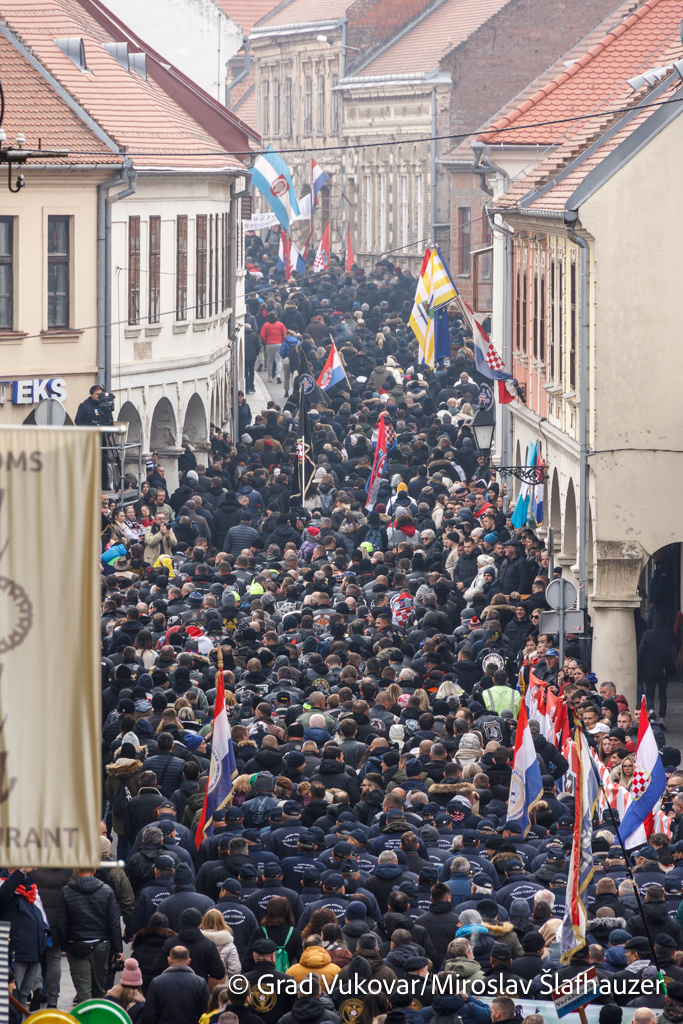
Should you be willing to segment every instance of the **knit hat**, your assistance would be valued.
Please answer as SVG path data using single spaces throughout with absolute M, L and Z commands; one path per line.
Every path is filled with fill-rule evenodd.
M 100 851 L 103 856 L 111 852 L 111 843 L 106 836 L 99 836 L 100 846 Z
M 422 763 L 417 758 L 413 758 L 408 761 L 405 768 L 407 777 L 412 778 L 421 776 L 423 769 Z
M 533 930 L 522 937 L 522 945 L 525 953 L 530 952 L 539 952 L 545 947 L 545 941 L 540 932 Z
M 184 738 L 184 743 L 187 748 L 191 750 L 197 750 L 204 741 L 204 737 L 199 734 L 189 733 L 186 730 Z
M 364 903 L 354 900 L 349 903 L 346 908 L 346 917 L 349 919 L 364 919 L 367 915 L 367 909 Z
M 130 958 L 125 961 L 124 968 L 121 979 L 121 985 L 131 987 L 142 986 L 143 982 L 142 974 L 137 959 Z
M 272 792 L 273 786 L 273 775 L 269 772 L 259 772 L 253 782 L 253 787 L 255 791 L 265 793 Z
M 529 917 L 530 915 L 529 905 L 526 899 L 519 898 L 517 899 L 513 899 L 510 906 L 510 916 L 520 916 Z

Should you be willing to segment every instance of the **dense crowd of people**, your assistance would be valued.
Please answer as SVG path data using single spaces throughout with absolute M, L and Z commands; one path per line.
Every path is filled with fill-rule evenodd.
M 594 966 L 600 985 L 600 1024 L 620 1024 L 623 1006 L 635 1006 L 635 1024 L 683 1022 L 683 773 L 654 711 L 654 691 L 670 674 L 660 607 L 641 640 L 642 673 L 652 697 L 651 720 L 668 780 L 665 827 L 626 857 L 615 835 L 618 815 L 596 814 L 593 839 L 594 877 L 585 893 L 586 943 L 565 967 L 558 958 L 574 826 L 574 798 L 565 755 L 530 722 L 544 787 L 526 836 L 508 813 L 514 739 L 530 673 L 563 698 L 611 782 L 627 791 L 632 781 L 639 715 L 614 684 L 591 673 L 589 639 L 569 635 L 561 667 L 555 638 L 539 629 L 552 563 L 541 529 L 513 526 L 506 489 L 474 443 L 471 422 L 485 388 L 466 332 L 452 310 L 450 362 L 434 371 L 417 365 L 406 314 L 414 285 L 409 274 L 381 265 L 369 281 L 325 274 L 316 289 L 267 286 L 250 303 L 254 357 L 247 342 L 247 384 L 258 358 L 277 375 L 282 358 L 288 402 L 253 410 L 240 393 L 239 435 L 211 426 L 210 451 L 198 453 L 184 437 L 178 487 L 170 488 L 156 454 L 149 460 L 140 498 L 123 507 L 102 496 L 102 858 L 126 861 L 108 869 L 14 871 L 0 885 L 0 917 L 10 922 L 16 998 L 25 1006 L 58 1005 L 62 954 L 67 957 L 78 1000 L 107 996 L 144 1024 L 439 1024 L 521 1022 L 520 1000 L 548 1001 L 558 985 Z M 197 836 L 211 766 L 213 717 L 218 673 L 222 671 L 236 767 L 229 800 L 216 812 L 207 837 Z M 302 496 L 296 446 L 302 432 L 295 375 L 305 367 L 317 377 L 335 340 L 349 378 L 309 404 L 310 470 Z M 375 506 L 366 508 L 376 423 L 383 413 L 391 446 Z M 526 1024 L 543 1024 L 542 1012 L 526 1015 Z

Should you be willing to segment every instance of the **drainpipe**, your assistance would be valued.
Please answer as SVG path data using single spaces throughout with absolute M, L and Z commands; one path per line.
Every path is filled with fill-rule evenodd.
M 112 332 L 111 243 L 111 205 L 135 193 L 137 172 L 132 169 L 132 160 L 126 159 L 121 171 L 125 174 L 128 187 L 115 195 L 106 197 L 105 208 L 105 265 L 107 285 L 105 297 L 104 342 L 104 387 L 107 392 L 111 392 L 111 344 Z
M 230 222 L 230 266 L 229 270 L 231 286 L 231 304 L 232 310 L 229 320 L 229 327 L 232 337 L 232 406 L 233 438 L 236 445 L 239 441 L 239 422 L 238 405 L 240 350 L 240 340 L 236 314 L 237 288 L 237 263 L 238 217 L 239 201 L 234 197 L 235 187 L 234 181 L 231 187 Z
M 588 498 L 589 476 L 588 472 L 589 426 L 588 406 L 589 394 L 589 304 L 590 272 L 588 260 L 589 248 L 587 241 L 575 232 L 578 215 L 576 211 L 566 211 L 564 217 L 570 239 L 580 248 L 580 321 L 581 325 L 580 346 L 580 405 L 579 409 L 580 451 L 580 467 L 579 471 L 580 487 L 579 558 L 579 580 L 578 607 L 583 610 L 587 609 L 586 547 L 589 503 Z
M 108 391 L 107 378 L 110 384 L 110 364 L 107 360 L 105 339 L 106 327 L 110 320 L 106 310 L 108 304 L 111 309 L 111 281 L 108 265 L 108 238 L 106 229 L 107 189 L 126 184 L 128 172 L 133 162 L 126 158 L 121 165 L 120 174 L 97 186 L 97 354 L 97 383 Z
M 227 109 L 231 109 L 231 90 L 248 76 L 250 69 L 250 44 L 249 40 L 244 40 L 244 51 L 245 55 L 244 62 L 244 67 L 241 73 L 225 86 L 225 105 Z
M 436 234 L 437 214 L 436 208 L 437 192 L 436 178 L 437 164 L 437 144 L 436 140 L 437 130 L 437 119 L 436 86 L 431 89 L 431 197 L 431 232 L 432 244 L 436 244 L 437 240 Z
M 512 373 L 512 293 L 514 248 L 512 240 L 516 233 L 505 224 L 497 224 L 494 219 L 495 214 L 486 208 L 486 213 L 492 230 L 503 235 L 504 251 L 503 311 L 502 334 L 502 359 L 507 371 Z M 511 466 L 513 446 L 512 439 L 512 415 L 508 405 L 499 406 L 501 434 L 501 466 Z M 504 499 L 504 510 L 506 513 L 509 502 L 509 494 Z

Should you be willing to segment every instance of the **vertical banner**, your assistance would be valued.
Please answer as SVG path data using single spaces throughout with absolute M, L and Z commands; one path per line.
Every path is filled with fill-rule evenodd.
M 99 862 L 101 695 L 99 623 L 100 580 L 99 566 L 101 435 L 96 429 L 0 426 L 0 866 L 89 867 Z

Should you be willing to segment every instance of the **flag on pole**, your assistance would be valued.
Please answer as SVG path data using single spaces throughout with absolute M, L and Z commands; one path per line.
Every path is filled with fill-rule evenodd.
M 252 182 L 265 197 L 272 211 L 277 217 L 285 231 L 289 233 L 291 221 L 300 214 L 299 207 L 293 186 L 289 167 L 279 154 L 270 147 L 267 152 L 258 156 L 252 169 Z
M 366 485 L 366 493 L 368 497 L 366 504 L 368 511 L 372 512 L 376 503 L 381 480 L 386 470 L 387 460 L 387 450 L 384 414 L 379 420 L 378 435 L 372 470 Z
M 306 272 L 305 255 L 299 251 L 294 242 L 290 238 L 289 243 L 289 253 L 288 257 L 289 269 L 289 277 L 291 277 L 292 270 L 304 276 Z
M 387 451 L 392 450 L 397 444 L 397 436 L 394 428 L 390 421 L 384 421 L 385 436 Z M 377 445 L 379 434 L 380 423 L 384 417 L 380 417 L 374 427 L 371 439 L 371 443 L 374 449 Z
M 666 787 L 666 778 L 663 766 L 647 713 L 645 697 L 641 703 L 637 745 L 634 770 L 629 791 L 631 799 L 620 826 L 620 832 L 625 847 L 630 849 L 644 845 L 654 830 L 654 813 Z
M 350 229 L 350 222 L 348 222 L 347 229 L 347 235 L 345 257 L 345 269 L 348 273 L 352 270 L 355 263 L 355 259 L 352 248 Z
M 532 485 L 526 480 L 522 482 L 511 519 L 512 524 L 516 529 L 520 529 L 527 523 Z M 529 442 L 527 447 L 526 460 L 525 464 L 527 469 L 533 469 L 535 463 L 538 446 L 538 442 Z
M 530 811 L 543 796 L 543 786 L 540 767 L 528 723 L 525 704 L 521 701 L 515 739 L 515 745 L 507 818 L 518 822 L 522 830 L 522 837 L 526 836 L 531 824 Z
M 318 385 L 323 391 L 328 390 L 347 378 L 334 342 L 332 342 L 331 349 L 324 367 L 317 381 Z
M 325 227 L 315 258 L 313 266 L 313 272 L 318 273 L 326 271 L 329 264 L 329 246 L 330 226 L 328 221 Z
M 598 796 L 598 786 L 596 774 L 592 766 L 587 741 L 581 729 L 577 728 L 574 734 L 573 745 L 576 753 L 573 759 L 576 774 L 575 795 L 574 836 L 568 874 L 566 909 L 560 933 L 560 960 L 563 965 L 569 963 L 574 952 L 584 947 L 586 943 L 586 912 L 584 904 L 584 893 L 594 875 L 592 841 L 593 837 L 592 820 Z
M 437 245 L 432 255 L 432 306 L 436 309 L 446 305 L 457 298 L 457 291 L 452 280 L 444 259 Z
M 307 254 L 309 245 L 311 241 L 313 234 L 314 229 L 312 226 L 301 253 L 301 254 L 305 262 Z
M 421 270 L 417 285 L 413 309 L 409 320 L 409 324 L 413 331 L 418 342 L 419 350 L 418 362 L 433 367 L 435 362 L 434 355 L 434 324 L 431 297 L 431 281 L 432 255 L 431 250 L 427 248 L 424 256 Z
M 541 455 L 539 446 L 536 458 L 536 468 L 538 471 L 533 490 L 532 505 L 532 514 L 537 526 L 539 526 L 543 523 L 544 515 L 544 494 L 543 469 L 545 464 Z
M 233 775 L 237 774 L 236 763 L 225 701 L 224 679 L 221 659 L 216 677 L 216 692 L 212 739 L 211 761 L 207 789 L 202 810 L 195 834 L 195 842 L 198 849 L 203 840 L 214 833 L 213 821 L 215 812 L 226 805 L 232 788 Z
M 278 255 L 278 271 L 283 273 L 288 281 L 291 275 L 290 255 L 291 241 L 282 229 L 280 233 Z
M 311 184 L 312 206 L 312 210 L 317 209 L 317 195 L 321 188 L 329 181 L 329 177 L 325 173 L 319 166 L 313 158 L 311 161 Z

